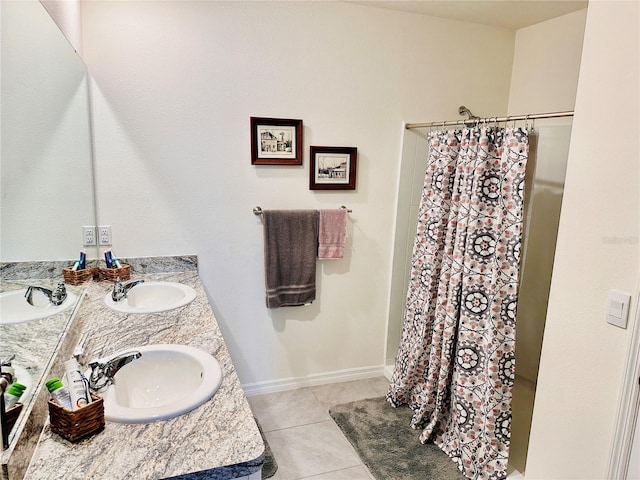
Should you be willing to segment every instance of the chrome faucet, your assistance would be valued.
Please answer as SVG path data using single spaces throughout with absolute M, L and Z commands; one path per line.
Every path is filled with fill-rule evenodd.
M 98 393 L 105 391 L 113 382 L 115 374 L 124 366 L 141 357 L 142 354 L 138 351 L 133 351 L 118 355 L 106 361 L 94 361 L 89 363 L 89 367 L 91 368 L 91 373 L 89 379 L 89 383 L 90 389 Z
M 4 359 L 0 359 L 0 375 L 4 376 L 8 381 L 10 383 L 14 382 L 13 381 L 13 374 L 9 373 L 10 372 L 3 371 L 3 367 L 10 367 L 12 366 L 12 362 L 15 358 L 15 354 L 11 354 L 10 356 Z
M 1 436 L 2 450 L 9 448 L 8 434 L 9 435 L 4 399 L 4 395 L 5 391 L 9 388 L 10 383 L 10 379 L 5 377 L 5 374 L 0 374 L 0 432 Z
M 34 305 L 33 300 L 33 292 L 38 291 L 44 294 L 52 305 L 57 306 L 62 304 L 66 300 L 67 296 L 66 287 L 64 282 L 59 282 L 57 287 L 53 290 L 48 289 L 40 286 L 29 286 L 25 293 L 25 297 L 27 301 L 30 305 Z
M 119 277 L 117 277 L 113 288 L 111 297 L 114 302 L 118 302 L 124 299 L 127 295 L 130 289 L 139 284 L 145 281 L 142 279 L 132 281 L 125 284 L 122 283 Z

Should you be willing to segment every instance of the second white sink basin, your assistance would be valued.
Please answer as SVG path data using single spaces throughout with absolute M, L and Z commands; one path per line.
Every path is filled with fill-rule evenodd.
M 124 366 L 115 374 L 113 383 L 104 395 L 105 420 L 121 423 L 148 423 L 175 417 L 191 411 L 211 399 L 222 383 L 222 372 L 219 364 L 214 357 L 197 348 L 184 345 L 160 344 L 128 349 L 127 352 L 136 351 L 142 353 L 141 357 Z
M 26 289 L 20 289 L 0 293 L 0 324 L 9 324 L 20 323 L 45 318 L 65 311 L 75 305 L 78 297 L 71 292 L 67 291 L 67 297 L 61 305 L 55 306 L 49 303 L 43 303 L 42 306 L 29 304 L 25 298 Z
M 116 302 L 112 300 L 111 292 L 104 296 L 104 301 L 107 307 L 120 312 L 129 313 L 157 313 L 171 310 L 185 306 L 195 299 L 196 293 L 194 289 L 187 285 L 174 282 L 156 282 L 146 281 L 131 288 L 128 292 L 126 297 L 120 301 Z

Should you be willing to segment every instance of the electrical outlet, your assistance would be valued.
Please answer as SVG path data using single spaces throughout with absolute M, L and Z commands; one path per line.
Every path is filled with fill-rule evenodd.
M 96 226 L 82 226 L 83 244 L 85 246 L 93 246 L 97 245 L 96 234 Z
M 98 226 L 98 244 L 102 246 L 112 245 L 111 226 Z

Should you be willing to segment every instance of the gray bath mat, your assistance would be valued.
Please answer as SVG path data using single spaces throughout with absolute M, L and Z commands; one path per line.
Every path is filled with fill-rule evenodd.
M 451 459 L 434 444 L 421 444 L 418 437 L 420 432 L 409 427 L 412 413 L 408 407 L 393 408 L 383 397 L 378 397 L 330 407 L 330 415 L 354 448 L 373 476 L 379 480 L 466 480 Z
M 265 437 L 261 427 L 256 418 L 254 417 L 259 430 L 261 436 L 265 446 L 264 463 L 262 469 L 262 479 L 266 479 L 270 478 L 275 475 L 278 467 L 277 463 L 274 457 L 271 449 Z

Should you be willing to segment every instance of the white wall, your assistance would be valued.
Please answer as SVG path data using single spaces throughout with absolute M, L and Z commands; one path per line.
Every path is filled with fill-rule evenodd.
M 584 9 L 524 28 L 516 31 L 515 50 L 509 97 L 508 114 L 513 115 L 541 112 L 554 112 L 574 109 L 586 14 L 588 10 Z
M 82 55 L 82 36 L 81 13 L 81 5 L 80 0 L 40 0 L 40 2 L 66 37 L 78 54 Z
M 638 152 L 639 110 L 639 26 L 640 6 L 638 2 L 593 2 L 589 4 L 562 211 L 538 383 L 526 473 L 528 479 L 605 479 L 630 332 L 605 323 L 604 314 L 608 290 L 613 288 L 634 294 L 637 290 L 639 267 L 639 170 Z M 630 311 L 635 309 L 635 297 Z
M 403 143 L 399 184 L 393 253 L 387 338 L 385 358 L 386 373 L 389 378 L 392 374 L 402 334 L 407 292 L 411 269 L 411 261 L 416 233 L 417 222 L 428 157 L 428 142 L 426 132 L 423 128 L 418 130 L 406 130 L 403 137 Z
M 513 31 L 336 2 L 95 2 L 83 3 L 83 53 L 94 78 L 99 223 L 112 225 L 115 251 L 119 257 L 194 253 L 199 255 L 201 277 L 243 383 L 257 386 L 334 375 L 342 371 L 360 373 L 381 369 L 383 363 L 395 209 L 403 121 L 419 121 L 452 117 L 463 102 L 480 111 L 506 112 L 513 48 Z M 319 264 L 318 297 L 312 306 L 268 311 L 264 305 L 262 226 L 251 208 L 332 208 L 344 204 L 352 208 L 346 259 Z M 249 116 L 303 118 L 305 159 L 302 167 L 251 166 L 250 162 Z M 308 190 L 308 148 L 311 144 L 357 146 L 359 157 L 356 192 L 313 192 Z M 469 82 L 469 71 L 484 81 Z

